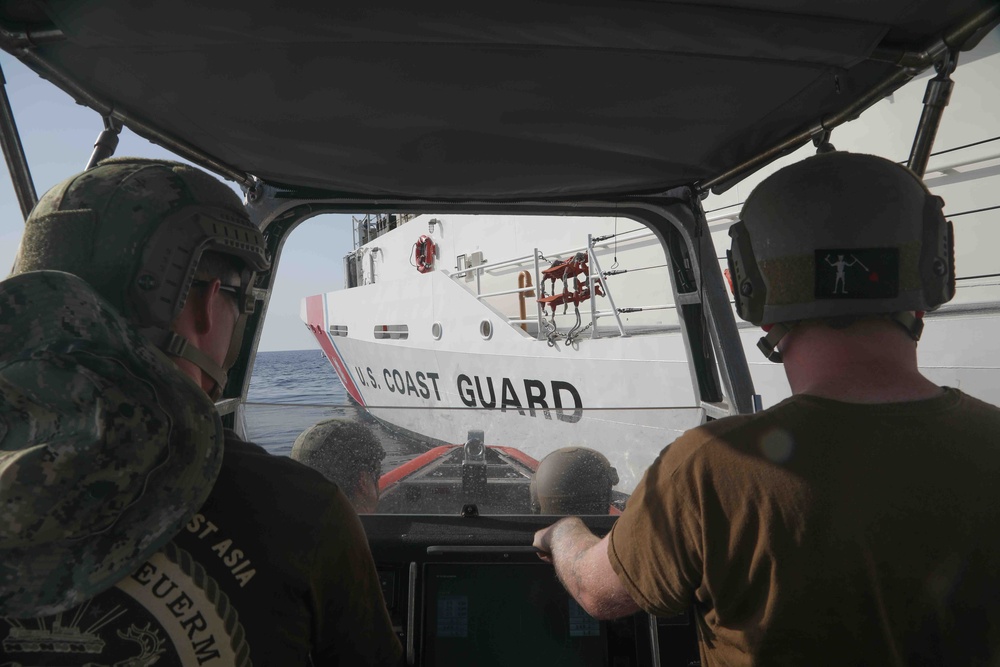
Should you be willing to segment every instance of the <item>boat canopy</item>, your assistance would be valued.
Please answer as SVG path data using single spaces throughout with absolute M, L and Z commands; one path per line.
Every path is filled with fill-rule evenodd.
M 6 2 L 0 5 L 0 46 L 115 125 L 121 123 L 180 155 L 249 187 L 260 181 L 296 197 L 320 195 L 447 202 L 560 199 L 662 192 L 680 185 L 719 190 L 747 172 L 823 134 L 898 88 L 947 52 L 972 43 L 998 15 L 995 0 L 845 0 L 724 0 L 714 3 L 593 0 L 573 3 L 514 0 L 496 3 L 378 0 L 361 4 L 263 0 L 145 3 L 93 0 L 89 2 Z

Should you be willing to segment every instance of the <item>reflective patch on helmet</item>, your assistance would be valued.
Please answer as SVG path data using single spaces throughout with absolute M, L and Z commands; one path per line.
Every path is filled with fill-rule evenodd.
M 899 248 L 875 248 L 815 249 L 815 299 L 877 299 L 896 298 L 899 293 Z

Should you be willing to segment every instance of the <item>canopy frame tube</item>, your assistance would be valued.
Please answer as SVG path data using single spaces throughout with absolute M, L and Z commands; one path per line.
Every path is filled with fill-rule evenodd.
M 111 116 L 104 116 L 104 123 L 105 129 L 102 130 L 95 142 L 93 151 L 84 170 L 88 170 L 97 165 L 100 161 L 113 156 L 118 146 L 120 133 L 123 127 L 121 122 Z
M 25 220 L 36 204 L 38 199 L 24 150 L 16 124 L 13 112 L 6 90 L 6 80 L 0 67 L 0 143 L 22 213 Z
M 945 53 L 941 59 L 935 63 L 937 75 L 928 81 L 923 101 L 923 109 L 914 138 L 907 166 L 919 176 L 923 177 L 930 157 L 932 148 L 946 107 L 949 103 L 954 84 L 951 75 L 957 67 L 959 54 L 957 50 L 952 50 Z

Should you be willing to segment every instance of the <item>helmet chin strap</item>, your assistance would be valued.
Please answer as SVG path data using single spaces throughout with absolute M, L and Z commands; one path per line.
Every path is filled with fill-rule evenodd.
M 780 341 L 799 322 L 783 322 L 773 324 L 764 337 L 759 338 L 757 346 L 768 360 L 775 363 L 782 363 L 782 356 L 777 346 Z
M 194 364 L 215 382 L 212 389 L 206 392 L 214 403 L 221 398 L 228 379 L 228 369 L 232 367 L 242 346 L 242 340 L 247 318 L 247 309 L 243 308 L 236 320 L 224 363 L 221 367 L 211 358 L 182 335 L 170 330 L 155 326 L 140 329 L 141 333 L 156 344 L 160 350 L 171 356 L 182 358 Z
M 174 332 L 168 332 L 166 343 L 161 348 L 166 354 L 186 359 L 195 364 L 215 382 L 214 387 L 208 393 L 213 402 L 218 401 L 227 382 L 227 373 L 222 367 L 218 365 L 207 355 L 182 336 Z
M 915 313 L 911 311 L 904 311 L 895 313 L 888 316 L 890 320 L 901 326 L 915 342 L 920 340 L 924 326 L 923 317 L 923 311 L 918 311 Z

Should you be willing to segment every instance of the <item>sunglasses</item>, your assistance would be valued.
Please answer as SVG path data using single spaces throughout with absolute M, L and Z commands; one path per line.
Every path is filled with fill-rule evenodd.
M 223 284 L 220 283 L 219 290 L 233 295 L 235 297 L 239 297 L 242 287 Z M 206 286 L 211 285 L 213 281 L 196 279 L 192 281 L 192 285 Z

